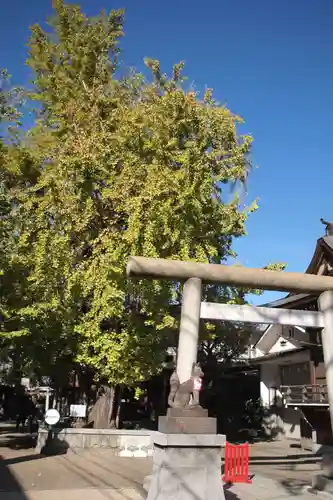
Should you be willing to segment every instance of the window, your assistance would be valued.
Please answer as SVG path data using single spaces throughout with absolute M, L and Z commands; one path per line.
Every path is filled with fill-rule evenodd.
M 311 382 L 310 367 L 309 362 L 301 362 L 303 363 L 298 363 L 286 365 L 281 365 L 281 385 L 303 385 L 310 384 Z

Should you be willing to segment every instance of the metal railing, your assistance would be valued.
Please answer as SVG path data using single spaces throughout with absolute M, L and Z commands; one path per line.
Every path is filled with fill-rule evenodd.
M 284 385 L 280 386 L 280 390 L 284 398 L 286 404 L 324 404 L 328 404 L 328 400 L 327 385 Z

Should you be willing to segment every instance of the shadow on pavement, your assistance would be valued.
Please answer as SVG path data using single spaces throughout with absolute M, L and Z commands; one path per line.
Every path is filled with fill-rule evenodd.
M 250 466 L 254 466 L 267 465 L 271 466 L 278 465 L 284 465 L 289 466 L 318 464 L 322 461 L 321 457 L 316 457 L 304 459 L 303 460 L 301 456 L 299 459 L 291 459 L 288 457 L 272 457 L 274 458 L 266 457 L 252 457 L 249 461 Z
M 19 463 L 26 462 L 43 459 L 47 456 L 52 456 L 65 455 L 68 450 L 68 446 L 66 442 L 67 446 L 63 446 L 60 448 L 55 448 L 57 449 L 51 448 L 51 449 L 44 447 L 40 453 L 33 453 L 29 455 L 25 454 L 21 456 L 4 459 L 2 460 L 6 465 L 10 465 Z M 60 443 L 63 445 L 63 442 Z
M 15 450 L 23 450 L 32 449 L 36 448 L 37 442 L 37 433 L 33 434 L 25 433 L 11 434 L 7 433 L 1 437 L 0 442 L 0 448 L 7 448 Z M 67 442 L 63 440 L 59 440 L 56 432 L 49 430 L 47 438 L 45 444 L 42 449 L 41 452 L 42 455 L 57 455 L 66 454 L 68 450 L 69 446 Z
M 96 487 L 96 482 L 102 484 L 106 488 L 114 487 L 114 484 L 111 484 L 109 479 L 106 480 L 95 474 L 88 468 L 80 466 L 76 463 L 72 463 L 68 461 L 66 457 L 62 458 L 66 461 L 66 467 L 70 470 L 76 475 L 82 478 L 89 483 L 91 487 Z M 146 493 L 141 482 L 142 481 L 137 481 L 134 477 L 128 478 L 128 476 L 119 472 L 119 470 L 115 470 L 102 466 L 99 462 L 93 461 L 89 456 L 88 466 L 89 468 L 89 463 L 93 463 L 100 469 L 110 472 L 113 476 L 117 476 L 126 480 L 130 482 L 130 487 L 133 488 L 139 492 L 144 499 L 146 497 Z M 86 460 L 88 460 L 84 457 L 80 457 Z
M 262 460 L 270 462 L 286 460 L 297 460 L 299 461 L 312 460 L 312 461 L 321 459 L 321 456 L 316 453 L 304 453 L 300 454 L 296 454 L 274 455 L 269 456 L 265 455 L 257 455 L 250 457 L 250 461 L 253 462 L 262 461 Z
M 294 496 L 301 495 L 304 491 L 304 487 L 309 486 L 309 482 L 299 480 L 295 479 L 288 479 L 280 481 L 281 486 L 292 496 Z
M 275 480 L 271 479 L 267 476 L 262 475 L 257 477 L 254 475 L 250 478 L 253 480 L 251 484 L 238 483 L 224 484 L 223 486 L 226 500 L 240 500 L 249 497 L 252 499 L 256 498 L 257 499 L 266 500 L 271 497 L 276 498 L 287 498 L 296 497 L 304 498 L 302 495 L 306 492 L 309 485 L 308 482 L 301 481 L 296 479 L 291 479 Z M 286 492 L 289 496 L 286 497 Z
M 6 465 L 10 465 L 14 464 L 42 459 L 47 456 L 54 456 L 63 455 L 67 454 L 69 447 L 68 443 L 63 440 L 59 440 L 56 434 L 51 431 L 48 434 L 47 439 L 40 453 L 33 453 L 29 455 L 22 455 L 22 456 L 5 459 L 1 461 Z M 20 449 L 26 449 L 33 448 L 36 446 L 28 446 L 18 446 L 17 441 L 14 439 L 11 443 L 6 445 L 7 448 L 19 450 Z M 15 436 L 11 437 L 15 438 Z
M 3 438 L 1 439 L 0 443 L 0 447 L 13 449 L 17 450 L 35 448 L 37 440 L 37 435 L 25 434 L 20 435 L 12 434 L 5 434 Z
M 0 496 L 1 500 L 7 500 L 7 493 L 10 494 L 15 493 L 15 500 L 28 500 L 26 495 L 22 489 L 20 485 L 11 472 L 5 460 L 0 459 Z M 9 496 L 12 497 L 12 495 Z
M 239 496 L 236 493 L 232 492 L 230 488 L 232 487 L 232 486 L 228 484 L 224 484 L 223 487 L 225 498 L 225 500 L 240 500 Z
M 47 438 L 45 443 L 41 450 L 41 455 L 53 456 L 56 455 L 63 455 L 67 454 L 69 448 L 69 444 L 65 440 L 61 440 L 58 438 L 58 434 L 60 431 L 60 429 L 53 429 L 55 430 L 50 429 L 48 432 Z
M 1 425 L 0 423 L 0 435 L 5 434 L 9 434 L 7 433 L 13 432 L 15 431 L 15 427 L 13 424 L 12 426 L 6 425 Z

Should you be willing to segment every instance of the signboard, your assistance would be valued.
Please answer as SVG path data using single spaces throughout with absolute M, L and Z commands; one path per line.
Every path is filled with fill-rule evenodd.
M 49 409 L 46 413 L 45 418 L 45 422 L 49 425 L 54 425 L 58 423 L 60 419 L 60 415 L 57 409 Z
M 27 388 L 31 387 L 30 386 L 30 379 L 26 377 L 22 377 L 24 378 L 21 378 L 21 385 Z
M 71 404 L 73 405 L 70 405 L 70 416 L 76 418 L 85 418 L 86 416 L 87 406 L 83 404 L 75 405 Z

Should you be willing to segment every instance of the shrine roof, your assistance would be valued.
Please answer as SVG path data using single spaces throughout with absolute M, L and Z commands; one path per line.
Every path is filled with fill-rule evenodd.
M 317 240 L 315 250 L 309 265 L 305 272 L 307 274 L 312 274 L 325 276 L 333 276 L 333 236 L 325 236 Z M 317 300 L 317 296 L 304 293 L 290 293 L 285 297 L 262 305 L 264 306 L 277 308 L 281 307 L 290 308 L 300 308 L 307 305 L 312 302 Z

